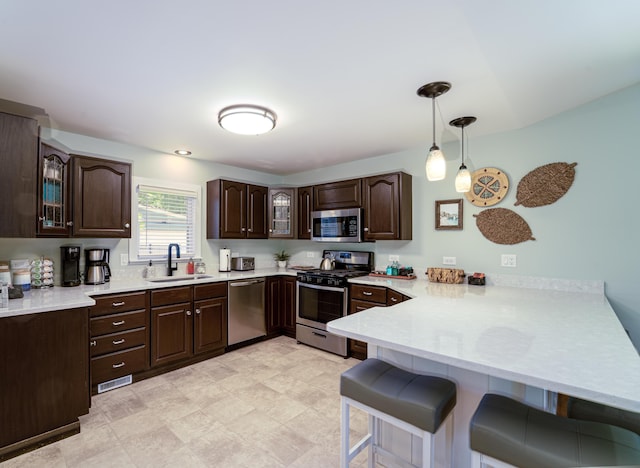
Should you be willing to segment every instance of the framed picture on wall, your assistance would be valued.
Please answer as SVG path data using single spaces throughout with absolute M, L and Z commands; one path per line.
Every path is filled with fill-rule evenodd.
M 463 229 L 463 199 L 453 199 L 451 200 L 440 200 L 435 202 L 435 228 L 438 230 L 459 230 Z

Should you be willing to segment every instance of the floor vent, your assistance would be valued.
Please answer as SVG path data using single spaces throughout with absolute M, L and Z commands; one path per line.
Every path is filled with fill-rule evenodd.
M 132 383 L 132 375 L 128 375 L 123 377 L 111 380 L 112 381 L 105 382 L 98 385 L 98 393 L 102 393 L 117 388 L 128 385 Z

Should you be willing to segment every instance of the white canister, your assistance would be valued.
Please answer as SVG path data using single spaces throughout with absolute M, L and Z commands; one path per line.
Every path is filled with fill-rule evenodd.
M 0 284 L 5 283 L 9 286 L 12 284 L 12 280 L 8 265 L 0 265 Z
M 27 291 L 30 290 L 31 280 L 31 275 L 29 270 L 24 269 L 20 270 L 13 271 L 13 286 L 21 286 L 23 291 Z

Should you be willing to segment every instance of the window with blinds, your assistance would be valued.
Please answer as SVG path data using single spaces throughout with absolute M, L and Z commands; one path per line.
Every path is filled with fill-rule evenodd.
M 181 258 L 200 257 L 199 235 L 200 231 L 199 217 L 200 209 L 200 187 L 161 181 L 152 181 L 139 179 L 134 181 L 133 211 L 135 223 L 130 244 L 130 260 L 137 261 L 166 258 L 169 244 L 174 243 L 180 244 Z

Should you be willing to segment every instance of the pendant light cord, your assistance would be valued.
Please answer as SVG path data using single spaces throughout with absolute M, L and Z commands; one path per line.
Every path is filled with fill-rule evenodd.
M 461 167 L 464 166 L 464 126 L 462 126 L 461 150 L 462 154 L 462 158 L 461 163 L 462 163 Z
M 435 97 L 433 97 L 432 100 L 432 128 L 433 144 L 432 146 L 436 147 L 435 131 L 436 133 L 435 114 Z

